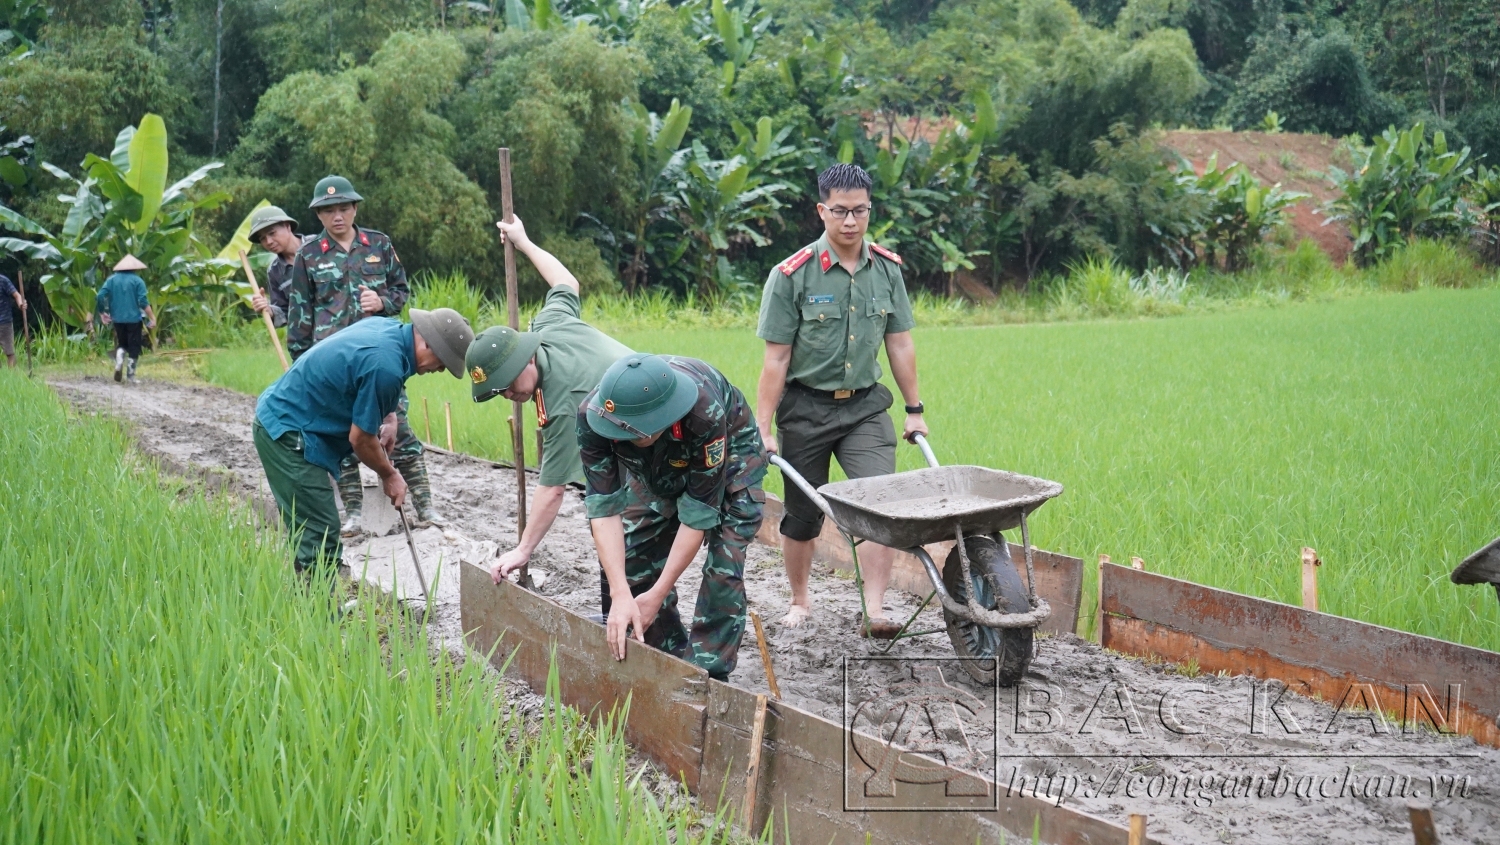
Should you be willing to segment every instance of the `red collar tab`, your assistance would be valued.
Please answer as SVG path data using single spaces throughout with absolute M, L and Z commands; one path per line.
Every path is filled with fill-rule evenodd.
M 683 431 L 681 422 L 679 421 L 674 423 L 671 428 L 672 437 L 677 440 L 683 440 Z
M 811 246 L 802 249 L 781 263 L 779 266 L 780 271 L 786 276 L 790 276 L 808 260 L 814 252 Z
M 892 261 L 898 265 L 903 265 L 903 260 L 898 254 L 878 244 L 871 242 L 870 249 L 880 255 Z
M 329 251 L 331 247 L 328 238 L 323 238 L 320 242 L 321 251 L 325 253 Z
M 825 273 L 830 269 L 833 264 L 829 250 L 823 250 L 820 254 L 820 262 L 822 269 Z
M 361 243 L 365 246 L 370 246 L 370 241 L 365 232 L 359 230 L 358 236 Z M 898 261 L 899 264 L 899 258 Z

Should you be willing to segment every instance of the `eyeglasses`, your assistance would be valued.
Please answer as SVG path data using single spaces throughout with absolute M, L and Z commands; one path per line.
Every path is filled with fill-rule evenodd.
M 869 205 L 860 206 L 852 209 L 839 206 L 830 206 L 823 207 L 834 219 L 843 220 L 851 214 L 857 220 L 862 220 L 868 217 L 872 209 Z

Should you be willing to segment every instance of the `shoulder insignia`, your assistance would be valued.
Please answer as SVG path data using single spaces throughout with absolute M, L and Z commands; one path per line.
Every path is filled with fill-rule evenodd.
M 820 262 L 822 270 L 826 273 L 831 267 L 833 263 L 829 250 L 823 250 L 820 255 Z
M 361 229 L 358 234 L 360 242 L 365 246 L 370 246 L 370 240 L 367 234 Z
M 780 264 L 779 268 L 785 275 L 790 276 L 808 260 L 813 254 L 813 250 L 811 246 L 803 248 Z
M 329 239 L 323 238 L 320 243 L 321 252 L 325 253 L 329 251 L 330 247 Z
M 903 265 L 903 260 L 899 255 L 887 248 L 872 242 L 870 245 L 870 249 L 880 255 L 892 261 L 898 265 Z

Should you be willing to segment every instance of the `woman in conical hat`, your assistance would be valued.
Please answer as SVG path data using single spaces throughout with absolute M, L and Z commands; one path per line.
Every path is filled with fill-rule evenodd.
M 146 265 L 132 254 L 127 254 L 112 268 L 116 272 L 132 272 L 147 269 Z
M 137 362 L 141 354 L 143 319 L 147 328 L 155 324 L 154 314 L 147 298 L 147 290 L 143 279 L 135 271 L 147 269 L 146 265 L 133 255 L 127 254 L 114 267 L 114 273 L 108 278 L 96 296 L 96 309 L 102 316 L 105 323 L 113 325 L 116 339 L 114 378 L 119 383 L 125 375 L 133 385 L 137 382 L 135 374 Z

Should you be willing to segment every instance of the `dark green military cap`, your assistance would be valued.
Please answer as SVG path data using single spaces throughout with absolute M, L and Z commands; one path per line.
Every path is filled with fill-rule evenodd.
M 472 398 L 476 402 L 482 402 L 499 395 L 514 382 L 534 355 L 541 342 L 541 335 L 537 333 L 521 332 L 507 326 L 494 326 L 481 332 L 469 346 L 465 358 L 465 367 L 471 379 Z
M 293 232 L 297 231 L 297 221 L 291 217 L 280 207 L 268 205 L 255 209 L 250 216 L 250 225 L 248 237 L 252 241 L 256 241 L 260 232 L 276 224 L 284 222 L 290 224 Z
M 633 440 L 649 437 L 663 430 L 686 415 L 698 401 L 697 385 L 689 375 L 673 369 L 661 355 L 633 354 L 617 360 L 605 373 L 587 409 L 587 419 L 592 430 L 601 436 L 614 440 Z
M 475 337 L 466 318 L 452 309 L 439 308 L 432 311 L 411 309 L 410 316 L 412 324 L 425 342 L 439 358 L 444 368 L 455 378 L 462 379 L 464 362 L 463 355 Z
M 329 175 L 320 180 L 315 187 L 314 196 L 308 207 L 314 209 L 324 206 L 348 202 L 355 203 L 362 201 L 362 196 L 357 193 L 350 182 L 346 178 L 336 175 Z

